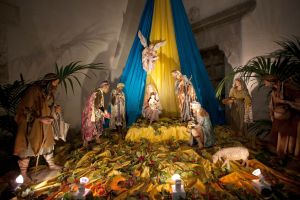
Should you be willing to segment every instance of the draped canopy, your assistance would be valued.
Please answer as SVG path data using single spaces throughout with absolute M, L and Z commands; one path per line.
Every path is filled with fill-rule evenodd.
M 139 26 L 139 29 L 147 40 L 153 42 L 167 40 L 166 46 L 161 47 L 158 51 L 159 60 L 156 62 L 154 70 L 147 74 L 142 67 L 142 53 L 143 47 L 140 42 L 139 38 L 137 33 L 135 38 L 123 72 L 120 81 L 125 84 L 126 108 L 128 125 L 132 124 L 140 115 L 142 109 L 145 85 L 149 83 L 153 84 L 156 88 L 160 97 L 164 116 L 178 116 L 178 110 L 177 99 L 174 92 L 174 81 L 171 75 L 171 71 L 175 69 L 180 70 L 185 75 L 192 78 L 191 80 L 196 92 L 198 100 L 210 115 L 213 124 L 219 124 L 224 122 L 223 112 L 220 108 L 216 98 L 214 89 L 210 81 L 197 46 L 183 5 L 181 0 L 148 0 L 144 9 Z

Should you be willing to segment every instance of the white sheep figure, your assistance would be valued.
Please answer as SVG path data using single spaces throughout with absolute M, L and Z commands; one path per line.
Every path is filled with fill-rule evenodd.
M 229 161 L 234 160 L 243 160 L 242 166 L 243 164 L 243 167 L 246 163 L 248 166 L 248 160 L 249 152 L 247 148 L 243 147 L 230 147 L 226 148 L 223 148 L 218 151 L 212 156 L 212 160 L 214 164 L 218 162 L 220 160 L 224 159 L 224 164 L 223 162 L 222 167 L 226 164 L 227 164 L 227 168 L 228 170 L 230 169 L 230 165 Z

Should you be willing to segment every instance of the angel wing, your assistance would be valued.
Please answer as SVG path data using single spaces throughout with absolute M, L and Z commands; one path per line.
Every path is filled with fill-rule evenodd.
M 146 39 L 142 34 L 140 30 L 138 32 L 138 36 L 140 39 L 141 44 L 146 48 L 148 45 L 147 44 L 147 40 Z
M 154 46 L 154 48 L 153 48 L 155 51 L 158 50 L 158 49 L 166 44 L 166 40 L 164 40 L 164 41 L 156 43 Z

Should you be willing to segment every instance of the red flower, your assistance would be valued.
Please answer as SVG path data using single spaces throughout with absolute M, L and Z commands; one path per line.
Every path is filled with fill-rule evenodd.
M 144 156 L 140 156 L 139 159 L 139 161 L 144 161 L 145 157 L 144 159 Z

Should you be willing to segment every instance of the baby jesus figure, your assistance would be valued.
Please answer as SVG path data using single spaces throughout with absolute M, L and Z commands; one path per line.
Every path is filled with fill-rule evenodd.
M 151 125 L 153 121 L 157 121 L 159 120 L 159 116 L 161 113 L 161 107 L 158 95 L 156 92 L 151 92 L 148 101 L 146 101 L 143 110 L 143 116 L 150 121 L 150 123 Z

